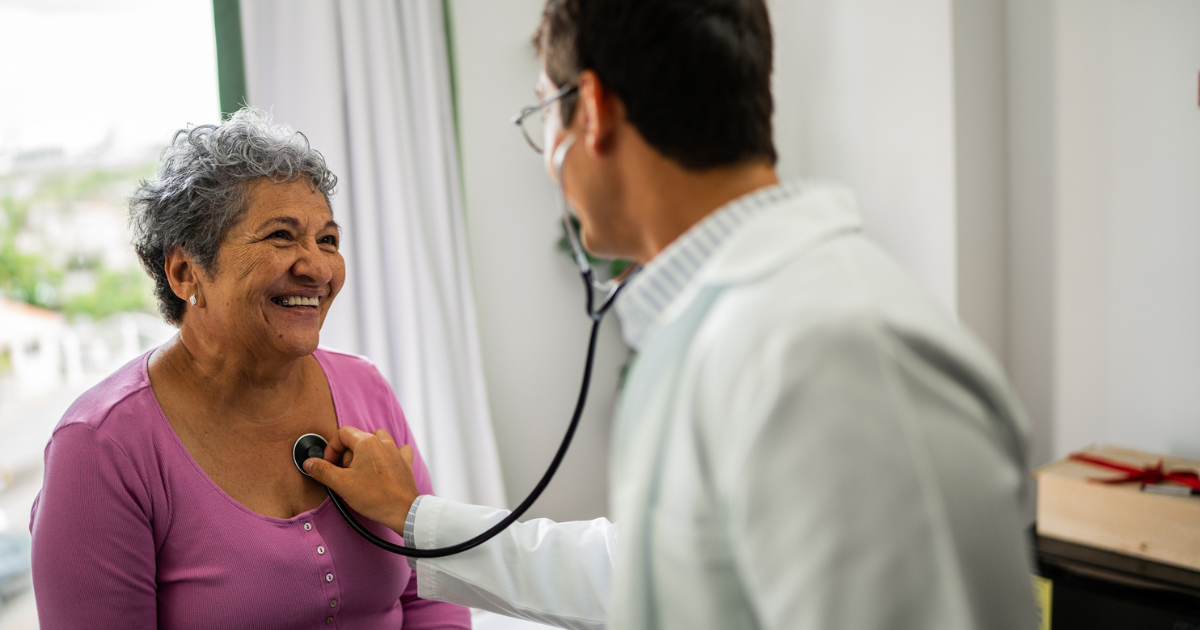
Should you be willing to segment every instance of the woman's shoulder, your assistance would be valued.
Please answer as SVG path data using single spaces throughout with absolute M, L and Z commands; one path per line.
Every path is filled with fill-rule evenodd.
M 325 346 L 319 346 L 313 354 L 324 365 L 337 367 L 350 370 L 377 370 L 374 363 L 366 356 L 343 351 Z
M 387 387 L 387 383 L 374 363 L 368 358 L 364 356 L 341 351 L 321 346 L 313 354 L 325 371 L 328 378 L 342 386 L 353 385 L 382 386 Z
M 379 402 L 387 402 L 396 398 L 390 385 L 373 362 L 367 357 L 322 347 L 314 351 L 314 356 L 322 367 L 331 388 L 341 399 L 361 404 L 369 404 Z
M 103 430 L 114 417 L 137 421 L 144 419 L 147 412 L 151 411 L 143 397 L 151 394 L 147 363 L 150 351 L 131 360 L 82 394 L 70 406 L 55 429 L 55 434 L 68 426 L 81 425 L 97 430 Z M 121 427 L 118 431 L 124 431 L 129 427 Z
M 362 356 L 321 347 L 314 354 L 324 371 L 337 404 L 340 422 L 365 430 L 386 429 L 390 432 L 405 431 L 406 422 L 395 393 L 391 386 L 371 360 Z
M 163 432 L 155 423 L 161 411 L 151 389 L 147 368 L 149 352 L 130 361 L 78 397 L 65 413 L 54 430 L 46 447 L 47 485 L 54 485 L 74 475 L 109 478 L 141 479 L 141 483 L 129 487 L 149 488 L 148 481 L 161 462 Z

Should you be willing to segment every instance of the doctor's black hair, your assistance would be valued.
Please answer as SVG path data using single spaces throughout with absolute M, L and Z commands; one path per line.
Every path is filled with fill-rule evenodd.
M 653 148 L 692 171 L 756 160 L 775 163 L 777 156 L 772 137 L 772 34 L 765 0 L 547 0 L 534 41 L 549 78 L 559 87 L 575 83 L 584 68 L 594 71 L 602 83 L 623 101 L 628 119 Z M 574 117 L 578 98 L 573 94 L 560 104 L 565 127 Z

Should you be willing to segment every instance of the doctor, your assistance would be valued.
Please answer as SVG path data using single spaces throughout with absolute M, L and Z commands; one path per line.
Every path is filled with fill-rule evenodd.
M 581 221 L 584 244 L 596 254 L 645 264 L 616 303 L 626 341 L 638 352 L 620 399 L 612 444 L 610 508 L 616 521 L 556 523 L 541 519 L 514 525 L 489 543 L 454 557 L 415 560 L 420 597 L 464 604 L 568 628 L 947 630 L 1032 628 L 1034 616 L 1020 509 L 1025 477 L 1025 418 L 996 361 L 884 252 L 864 236 L 851 194 L 840 187 L 777 181 L 771 122 L 772 34 L 763 0 L 548 0 L 536 40 L 543 67 L 538 86 L 545 114 L 544 152 L 571 141 L 560 183 Z M 305 466 L 360 513 L 403 534 L 408 545 L 430 549 L 466 540 L 502 518 L 505 512 L 416 494 L 407 453 L 387 437 L 343 428 L 321 459 L 309 459 Z M 345 453 L 345 469 L 329 463 Z

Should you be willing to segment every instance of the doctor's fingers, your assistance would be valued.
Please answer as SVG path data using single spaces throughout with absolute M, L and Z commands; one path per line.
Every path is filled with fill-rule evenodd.
M 347 426 L 340 427 L 328 444 L 327 450 L 328 455 L 331 449 L 334 453 L 339 454 L 348 451 L 352 452 L 359 449 L 365 439 L 367 442 L 378 438 L 375 434 L 365 432 L 355 427 L 347 425 Z
M 326 461 L 337 463 L 341 457 L 343 467 L 348 465 L 352 457 L 353 453 L 347 450 L 340 440 L 336 432 L 332 439 L 328 442 L 324 452 L 323 457 Z
M 380 439 L 381 442 L 392 447 L 396 447 L 396 442 L 392 437 L 385 429 L 379 429 L 374 432 L 375 436 Z
M 341 457 L 341 465 L 349 468 L 354 458 L 354 450 L 363 448 L 363 440 L 377 437 L 381 430 L 373 434 L 365 432 L 355 427 L 347 425 L 339 428 L 327 445 L 324 455 L 325 460 L 336 463 Z
M 419 492 L 413 473 L 411 448 L 406 445 L 398 450 L 392 442 L 370 434 L 363 434 L 367 436 L 348 446 L 355 455 L 351 465 L 342 468 L 322 459 L 314 458 L 305 462 L 305 468 L 313 478 L 327 486 L 342 497 L 348 505 L 361 514 L 398 532 L 402 532 L 408 511 Z
M 347 481 L 347 470 L 336 465 L 326 460 L 314 457 L 306 460 L 303 464 L 305 471 L 314 479 L 320 483 L 333 489 L 337 492 L 341 492 L 341 489 Z
M 343 441 L 342 435 L 342 431 L 352 427 L 341 427 L 334 433 L 328 442 L 324 454 L 324 459 L 336 462 L 339 456 L 346 452 L 347 448 Z

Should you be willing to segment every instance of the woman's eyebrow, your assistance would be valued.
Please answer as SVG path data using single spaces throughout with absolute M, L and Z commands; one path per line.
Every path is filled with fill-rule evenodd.
M 293 217 L 285 216 L 269 218 L 259 226 L 256 230 L 262 230 L 275 224 L 282 224 L 295 229 L 300 229 L 301 225 L 301 221 Z M 331 219 L 321 228 L 322 230 L 332 228 L 341 233 L 341 227 L 337 222 Z
M 256 229 L 261 230 L 273 224 L 284 224 L 290 227 L 297 228 L 300 226 L 300 221 L 293 217 L 282 216 L 280 217 L 274 217 L 266 220 Z

